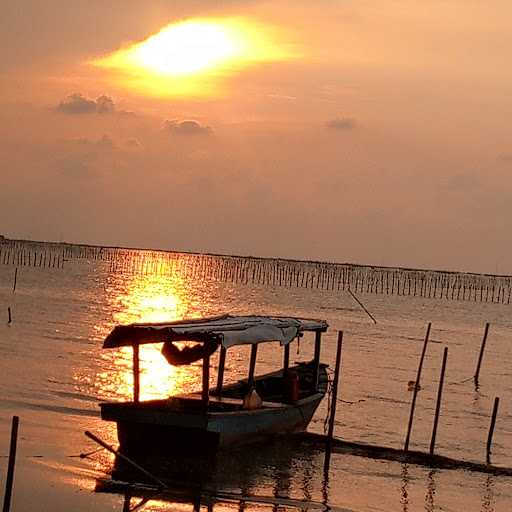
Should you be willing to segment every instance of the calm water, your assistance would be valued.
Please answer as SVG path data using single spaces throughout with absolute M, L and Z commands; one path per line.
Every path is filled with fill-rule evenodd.
M 379 322 L 375 325 L 346 292 L 248 285 L 186 279 L 175 269 L 167 274 L 160 264 L 158 274 L 117 272 L 110 262 L 83 259 L 67 261 L 63 269 L 22 267 L 19 271 L 16 293 L 12 293 L 14 267 L 0 264 L 0 462 L 3 487 L 11 417 L 14 413 L 22 417 L 13 510 L 124 510 L 122 495 L 93 493 L 96 479 L 110 473 L 114 461 L 103 451 L 82 459 L 76 456 L 96 448 L 82 433 L 88 428 L 110 442 L 116 443 L 115 428 L 99 419 L 97 401 L 131 396 L 131 351 L 101 351 L 102 341 L 114 324 L 136 321 L 156 321 L 228 312 L 284 314 L 326 319 L 330 324 L 321 359 L 333 363 L 337 329 L 345 330 L 344 349 L 336 437 L 395 447 L 403 446 L 411 398 L 407 383 L 414 378 L 427 322 L 433 323 L 412 438 L 411 448 L 428 450 L 443 347 L 449 347 L 447 374 L 436 452 L 463 459 L 483 462 L 490 414 L 495 395 L 501 398 L 492 459 L 495 464 L 512 467 L 512 429 L 510 399 L 512 387 L 512 322 L 510 305 L 360 294 L 359 297 Z M 427 468 L 335 454 L 327 482 L 322 472 L 323 454 L 312 447 L 295 443 L 243 449 L 219 460 L 206 493 L 215 500 L 214 510 L 318 510 L 325 509 L 366 511 L 421 510 L 509 511 L 512 504 L 512 479 L 458 471 L 431 471 Z M 142 351 L 141 398 L 160 397 L 195 388 L 200 380 L 200 367 L 174 369 L 167 364 L 156 347 L 145 346 Z M 246 347 L 228 351 L 226 378 L 233 381 L 247 374 L 248 351 Z M 492 322 L 478 392 L 469 379 L 474 371 L 485 322 Z M 258 372 L 278 368 L 283 357 L 276 344 L 266 344 L 259 353 Z M 192 510 L 192 504 L 158 496 L 141 505 L 140 510 Z M 312 358 L 312 339 L 306 338 L 292 348 L 292 360 Z M 309 428 L 323 433 L 326 409 L 325 400 Z M 7 309 L 12 307 L 13 323 L 7 326 Z M 141 500 L 132 497 L 132 507 Z

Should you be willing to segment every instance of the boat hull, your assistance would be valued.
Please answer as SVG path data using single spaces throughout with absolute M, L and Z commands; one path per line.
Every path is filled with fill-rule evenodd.
M 270 402 L 263 402 L 262 407 L 252 410 L 242 409 L 241 401 L 224 397 L 212 397 L 210 408 L 207 412 L 200 408 L 201 404 L 200 400 L 174 398 L 158 401 L 134 403 L 109 403 L 101 404 L 103 419 L 116 422 L 119 442 L 121 450 L 126 453 L 146 452 L 169 453 L 205 453 L 240 445 L 259 441 L 275 434 L 300 432 L 306 429 L 325 394 L 327 387 L 327 374 L 324 366 L 320 373 L 320 383 L 318 391 L 304 396 L 294 403 Z

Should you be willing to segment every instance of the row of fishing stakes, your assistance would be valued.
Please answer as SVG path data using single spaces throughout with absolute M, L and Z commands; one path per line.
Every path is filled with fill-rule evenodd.
M 56 249 L 39 249 L 34 248 L 26 249 L 15 249 L 11 247 L 4 248 L 0 247 L 0 264 L 7 265 L 15 265 L 18 267 L 32 267 L 55 268 L 63 269 L 64 265 L 64 255 L 63 251 Z
M 357 293 L 365 293 L 410 296 L 455 300 L 502 303 L 510 303 L 512 288 L 512 279 L 507 276 L 496 276 L 437 271 L 428 271 L 412 269 L 392 269 L 384 267 L 368 267 L 359 265 L 271 259 L 248 257 L 170 253 L 161 253 L 153 251 L 119 251 L 111 260 L 110 272 L 173 275 L 177 273 L 182 277 L 257 285 L 318 289 L 327 291 L 352 290 Z
M 0 244 L 0 264 L 23 266 L 63 268 L 65 261 L 104 261 L 110 263 L 110 272 L 141 274 L 172 275 L 178 274 L 185 279 L 191 278 L 267 286 L 306 288 L 330 291 L 349 290 L 358 293 L 397 295 L 441 299 L 510 304 L 512 297 L 512 277 L 506 276 L 404 268 L 396 268 L 360 265 L 349 263 L 335 263 L 205 254 L 185 253 L 165 251 L 128 249 L 78 245 L 63 243 L 33 243 L 18 241 Z
M 414 386 L 407 431 L 404 446 L 404 453 L 409 451 L 410 438 L 413 424 L 417 395 L 421 387 L 421 377 L 423 365 L 431 330 L 431 323 L 428 323 L 427 329 L 421 354 Z M 434 455 L 436 438 L 441 408 L 442 396 L 448 356 L 448 348 L 444 347 L 443 356 L 441 368 L 433 426 L 429 452 L 431 456 Z M 496 397 L 494 403 L 487 440 L 486 449 L 486 462 L 490 465 L 490 459 L 493 437 L 499 405 L 499 397 Z M 486 323 L 476 371 L 474 377 L 476 389 L 478 389 L 478 379 L 489 330 L 490 323 Z

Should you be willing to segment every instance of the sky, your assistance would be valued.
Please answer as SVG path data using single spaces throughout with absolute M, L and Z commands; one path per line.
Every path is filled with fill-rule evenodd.
M 512 274 L 512 131 L 512 67 L 510 63 L 512 4 L 506 1 L 444 0 L 319 1 L 198 0 L 178 1 L 20 0 L 3 5 L 0 23 L 0 233 L 8 237 L 276 257 Z

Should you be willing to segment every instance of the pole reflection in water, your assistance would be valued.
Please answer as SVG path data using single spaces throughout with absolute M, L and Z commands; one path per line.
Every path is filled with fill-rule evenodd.
M 409 496 L 408 487 L 410 478 L 407 464 L 402 464 L 402 484 L 400 489 L 401 497 L 400 501 L 402 505 L 403 512 L 408 512 L 409 506 Z
M 435 509 L 435 501 L 436 485 L 434 477 L 436 473 L 435 469 L 428 472 L 427 483 L 427 492 L 425 496 L 425 510 L 428 512 L 433 512 Z
M 494 504 L 495 498 L 494 493 L 495 477 L 492 475 L 487 475 L 484 486 L 484 491 L 482 497 L 482 505 L 481 512 L 494 512 L 495 509 Z

